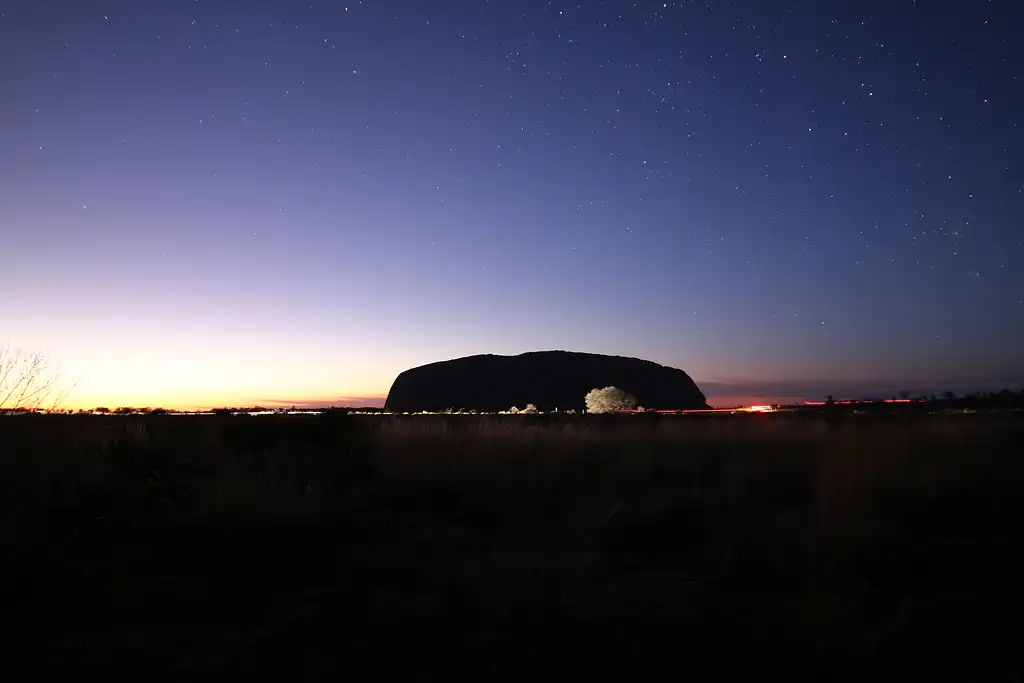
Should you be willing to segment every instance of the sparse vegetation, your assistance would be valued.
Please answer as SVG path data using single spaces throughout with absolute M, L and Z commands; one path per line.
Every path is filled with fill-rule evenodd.
M 42 409 L 56 410 L 61 408 L 74 386 L 64 381 L 62 374 L 51 359 L 41 352 L 31 352 L 6 346 L 0 346 L 0 411 L 30 411 Z
M 804 415 L 690 416 L 363 416 L 329 414 L 249 417 L 44 415 L 1 422 L 0 575 L 11 662 L 79 676 L 134 667 L 186 679 L 202 675 L 319 679 L 369 667 L 377 674 L 449 672 L 471 666 L 479 673 L 513 678 L 566 665 L 607 675 L 635 673 L 638 661 L 654 670 L 682 662 L 702 679 L 776 670 L 828 680 L 915 679 L 1012 680 L 1019 672 L 1021 571 L 1016 520 L 1023 510 L 1022 424 L 1012 416 L 925 417 L 906 422 L 883 417 L 828 421 Z

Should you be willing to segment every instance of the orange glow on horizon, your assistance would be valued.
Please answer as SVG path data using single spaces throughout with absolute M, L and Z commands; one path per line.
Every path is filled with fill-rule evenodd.
M 176 398 L 165 396 L 163 401 L 156 397 L 134 396 L 124 394 L 114 395 L 71 396 L 61 407 L 72 410 L 91 410 L 97 407 L 106 407 L 112 409 L 119 407 L 146 408 L 152 409 L 159 408 L 177 411 L 201 411 L 227 407 L 240 408 L 264 407 L 271 408 L 285 408 L 294 407 L 302 409 L 309 409 L 335 407 L 383 407 L 387 395 L 345 396 L 338 396 L 331 398 L 275 399 L 262 399 L 250 396 L 219 396 L 197 399 Z
M 63 406 L 75 410 L 108 407 L 159 408 L 188 411 L 225 407 L 289 407 L 382 406 L 391 382 L 401 368 L 399 364 L 380 359 L 361 363 L 299 347 L 292 349 L 277 347 L 231 349 L 224 346 L 188 345 L 135 346 L 125 342 L 97 350 L 96 346 L 54 353 L 68 370 L 64 380 L 70 391 Z

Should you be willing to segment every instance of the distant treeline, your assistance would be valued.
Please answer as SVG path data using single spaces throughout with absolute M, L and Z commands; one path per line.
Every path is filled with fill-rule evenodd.
M 200 411 L 180 411 L 158 407 L 154 408 L 121 406 L 113 409 L 103 406 L 90 409 L 47 411 L 21 407 L 0 413 L 13 414 L 44 412 L 67 414 L 122 415 L 210 414 L 215 415 L 311 413 L 344 415 L 349 414 L 386 414 L 390 412 L 381 407 L 344 407 L 310 408 L 290 407 L 286 408 L 246 407 L 225 407 Z M 1017 391 L 1005 389 L 997 392 L 980 392 L 958 395 L 953 392 L 946 392 L 940 395 L 914 396 L 907 392 L 901 392 L 899 398 L 905 400 L 913 400 L 916 407 L 932 410 L 983 410 L 1024 408 L 1024 389 Z M 886 402 L 892 399 L 870 398 L 852 401 L 842 400 L 823 402 L 814 408 L 849 409 L 863 409 L 875 402 L 891 410 L 895 405 Z M 453 414 L 477 414 L 477 410 L 450 410 L 441 412 Z

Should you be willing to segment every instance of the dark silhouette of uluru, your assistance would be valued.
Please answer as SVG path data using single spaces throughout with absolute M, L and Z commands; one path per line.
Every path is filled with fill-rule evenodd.
M 531 403 L 541 410 L 585 408 L 585 396 L 591 389 L 615 386 L 635 396 L 640 406 L 658 409 L 703 409 L 708 407 L 706 398 L 686 372 L 636 358 L 564 351 L 540 351 L 511 356 L 478 355 L 427 364 L 404 371 L 394 381 L 385 403 L 386 409 L 397 412 L 438 411 L 451 408 L 490 411 L 506 410 L 513 406 L 521 408 Z

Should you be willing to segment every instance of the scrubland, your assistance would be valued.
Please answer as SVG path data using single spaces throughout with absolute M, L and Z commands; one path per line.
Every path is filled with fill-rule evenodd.
M 777 414 L 728 416 L 139 416 L 33 415 L 0 419 L 0 570 L 7 664 L 24 673 L 83 676 L 134 673 L 153 681 L 232 676 L 242 680 L 318 680 L 346 674 L 443 678 L 466 672 L 507 680 L 531 676 L 687 676 L 703 680 L 774 674 L 830 680 L 1024 680 L 1024 598 L 1018 520 L 1024 517 L 1024 422 L 1011 416 L 933 416 L 914 419 L 824 419 Z

